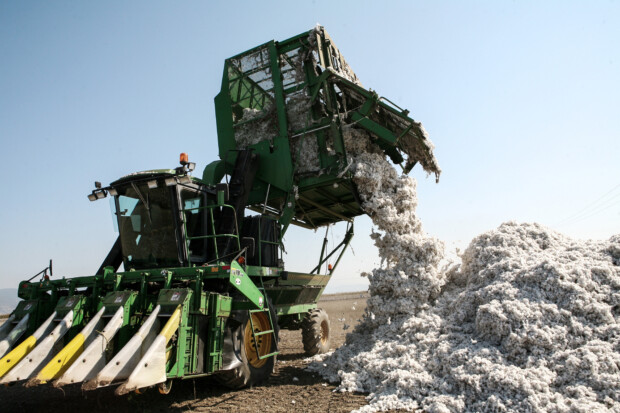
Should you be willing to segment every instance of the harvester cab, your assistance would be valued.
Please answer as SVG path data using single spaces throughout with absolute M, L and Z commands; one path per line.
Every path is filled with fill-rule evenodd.
M 230 183 L 219 183 L 215 185 L 207 185 L 200 179 L 190 176 L 195 164 L 188 162 L 187 154 L 181 153 L 181 166 L 175 169 L 146 171 L 132 174 L 111 183 L 109 187 L 96 189 L 88 196 L 96 200 L 109 195 L 113 197 L 114 209 L 113 213 L 119 233 L 119 239 L 99 270 L 102 274 L 106 267 L 112 267 L 115 272 L 122 264 L 126 270 L 178 267 L 204 266 L 215 263 L 230 263 L 234 260 L 253 263 L 256 240 L 256 229 L 251 227 L 252 218 L 247 219 L 248 225 L 243 227 L 247 188 L 251 182 L 251 165 L 244 165 L 234 173 Z M 274 266 L 278 264 L 279 230 L 267 231 L 267 239 L 261 240 L 271 243 L 259 258 L 259 265 Z M 250 161 L 257 159 L 255 155 L 246 152 L 239 159 Z
M 352 158 L 349 153 L 361 140 L 372 142 L 376 149 L 408 173 L 416 163 L 438 176 L 440 172 L 423 128 L 403 110 L 362 86 L 322 26 L 281 42 L 271 41 L 225 61 L 221 90 L 215 100 L 220 159 L 206 166 L 200 178 L 191 175 L 196 166 L 182 153 L 179 168 L 132 173 L 104 187 L 99 182 L 87 197 L 93 201 L 112 196 L 119 237 L 94 275 L 69 279 L 44 277 L 21 282 L 18 295 L 23 299 L 0 330 L 0 383 L 25 381 L 28 386 L 50 382 L 56 387 L 78 382 L 87 390 L 119 383 L 118 394 L 153 386 L 167 394 L 173 379 L 211 376 L 232 389 L 261 383 L 270 376 L 276 361 L 279 329 L 303 329 L 303 347 L 308 356 L 329 351 L 329 318 L 316 304 L 353 235 L 353 219 L 365 212 L 352 179 Z M 344 239 L 330 252 L 324 242 L 316 267 L 305 273 L 284 270 L 281 245 L 289 224 L 315 229 L 339 222 L 348 222 Z

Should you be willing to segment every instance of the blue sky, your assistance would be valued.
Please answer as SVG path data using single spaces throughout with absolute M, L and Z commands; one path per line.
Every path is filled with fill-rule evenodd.
M 577 238 L 606 238 L 620 231 L 620 4 L 612 1 L 575 2 L 571 1 L 521 2 L 493 1 L 300 2 L 205 2 L 76 2 L 0 2 L 0 127 L 3 206 L 0 210 L 0 288 L 10 288 L 43 268 L 53 257 L 56 276 L 92 275 L 116 238 L 107 201 L 91 203 L 86 198 L 96 179 L 106 184 L 128 172 L 176 166 L 179 152 L 187 152 L 200 169 L 216 158 L 217 146 L 213 99 L 219 90 L 224 59 L 271 39 L 281 40 L 312 28 L 317 22 L 324 25 L 364 85 L 411 111 L 411 116 L 423 122 L 436 146 L 436 155 L 444 171 L 439 185 L 417 168 L 410 174 L 419 180 L 419 213 L 427 231 L 451 244 L 466 245 L 474 236 L 509 220 L 538 222 Z M 371 223 L 365 216 L 356 221 L 356 240 L 330 285 L 330 291 L 364 288 L 358 272 L 372 269 L 379 261 L 369 238 Z M 323 233 L 296 229 L 287 234 L 287 269 L 304 271 L 314 266 L 307 249 L 316 249 L 317 258 Z

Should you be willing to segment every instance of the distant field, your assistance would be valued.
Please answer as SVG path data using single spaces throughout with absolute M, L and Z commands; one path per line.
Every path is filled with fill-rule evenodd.
M 349 292 L 330 294 L 326 294 L 322 295 L 319 301 L 320 302 L 332 301 L 345 300 L 364 299 L 368 298 L 368 291 L 361 291 L 359 292 Z
M 4 314 L 12 312 L 17 305 L 19 301 L 17 294 L 17 288 L 7 288 L 5 289 L 0 289 L 0 314 Z

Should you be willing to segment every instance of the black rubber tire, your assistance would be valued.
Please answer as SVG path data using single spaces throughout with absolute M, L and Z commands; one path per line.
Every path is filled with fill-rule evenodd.
M 319 308 L 308 311 L 305 315 L 301 325 L 302 329 L 302 340 L 305 353 L 309 356 L 325 353 L 329 351 L 330 343 L 330 324 L 327 312 Z
M 275 355 L 266 359 L 264 364 L 259 367 L 255 367 L 248 361 L 249 357 L 246 353 L 245 337 L 246 325 L 249 329 L 249 312 L 245 311 L 242 322 L 237 324 L 237 326 L 231 330 L 232 337 L 235 343 L 236 353 L 241 362 L 237 367 L 230 370 L 224 370 L 215 374 L 215 379 L 224 386 L 233 389 L 240 389 L 262 384 L 271 376 L 276 362 L 276 356 Z M 277 350 L 277 344 L 279 337 L 279 329 L 274 307 L 268 302 L 276 340 L 272 339 L 269 354 Z

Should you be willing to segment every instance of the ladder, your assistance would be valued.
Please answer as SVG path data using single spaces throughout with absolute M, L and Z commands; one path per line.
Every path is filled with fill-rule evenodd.
M 258 288 L 265 298 L 265 304 L 262 309 L 255 309 L 249 310 L 249 317 L 254 344 L 254 348 L 259 361 L 279 354 L 278 341 L 274 326 L 274 321 L 271 315 L 270 307 L 267 302 L 267 295 L 263 283 L 263 277 L 260 275 L 260 285 Z M 275 343 L 275 351 L 261 356 L 259 353 L 258 337 L 268 334 L 271 334 L 273 342 Z M 267 313 L 267 317 L 269 321 L 270 329 L 257 332 L 256 333 L 252 315 L 256 313 Z

